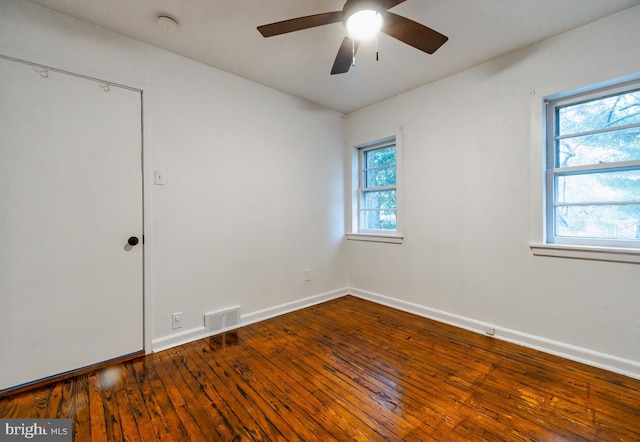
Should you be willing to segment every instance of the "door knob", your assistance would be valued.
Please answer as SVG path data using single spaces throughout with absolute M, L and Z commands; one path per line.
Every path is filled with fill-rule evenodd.
M 137 237 L 133 236 L 131 236 L 127 241 L 129 245 L 134 246 L 138 244 L 139 243 L 139 239 Z

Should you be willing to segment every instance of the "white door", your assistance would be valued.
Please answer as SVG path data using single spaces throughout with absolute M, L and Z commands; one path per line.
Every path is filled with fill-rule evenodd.
M 0 58 L 0 390 L 6 389 L 143 350 L 143 297 L 141 92 L 115 86 L 104 88 L 97 82 L 58 72 L 37 73 L 32 66 Z M 130 237 L 140 238 L 140 243 L 133 247 L 127 244 Z

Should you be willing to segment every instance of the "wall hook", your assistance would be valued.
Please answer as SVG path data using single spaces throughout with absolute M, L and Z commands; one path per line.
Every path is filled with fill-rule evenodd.
M 33 68 L 35 72 L 37 72 L 43 78 L 48 78 L 49 76 L 48 69 L 41 69 Z
M 108 84 L 102 85 L 99 86 L 103 89 L 104 92 L 109 92 L 110 90 L 110 84 L 106 83 Z

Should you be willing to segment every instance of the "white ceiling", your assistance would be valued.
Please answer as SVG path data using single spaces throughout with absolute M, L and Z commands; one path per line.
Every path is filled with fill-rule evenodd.
M 345 0 L 92 0 L 29 0 L 33 2 L 268 86 L 312 101 L 333 109 L 347 113 L 433 81 L 535 42 L 566 31 L 638 4 L 640 0 L 408 0 L 391 11 L 433 28 L 449 37 L 449 41 L 433 55 L 426 54 L 383 34 L 378 41 L 380 60 L 375 62 L 375 43 L 362 44 L 358 53 L 355 66 L 346 74 L 330 76 L 330 70 L 345 33 L 342 22 L 264 39 L 255 28 L 260 25 L 306 15 L 341 10 Z M 179 27 L 174 33 L 157 27 L 156 18 L 161 13 L 169 14 L 177 20 Z

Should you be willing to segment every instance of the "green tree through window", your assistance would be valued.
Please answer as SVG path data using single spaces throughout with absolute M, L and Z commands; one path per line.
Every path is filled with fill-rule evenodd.
M 396 145 L 387 145 L 360 149 L 359 221 L 360 231 L 395 231 L 397 227 L 397 209 L 396 199 L 397 195 L 396 182 Z
M 554 130 L 549 142 L 550 171 L 547 196 L 549 207 L 548 213 L 553 217 L 551 224 L 555 243 L 560 238 L 587 238 L 631 241 L 640 239 L 640 88 L 637 83 L 622 90 L 605 90 L 586 96 L 571 97 L 550 102 L 552 110 L 548 123 Z

